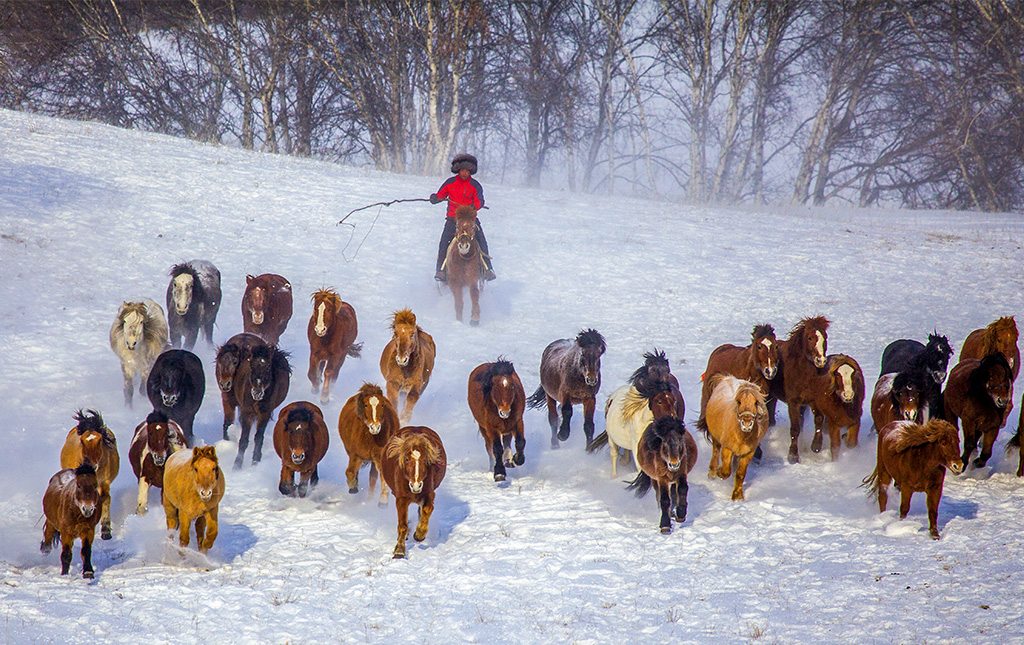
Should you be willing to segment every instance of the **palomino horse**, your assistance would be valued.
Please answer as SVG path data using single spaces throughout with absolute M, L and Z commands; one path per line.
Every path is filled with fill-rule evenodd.
M 406 426 L 389 440 L 382 457 L 382 476 L 395 495 L 398 520 L 398 538 L 393 554 L 394 558 L 406 558 L 406 542 L 408 531 L 408 508 L 411 503 L 419 504 L 419 519 L 413 538 L 418 542 L 425 540 L 428 530 L 429 520 L 434 508 L 435 491 L 445 476 L 447 460 L 443 444 L 439 436 L 429 428 L 421 426 Z
M 1003 355 L 999 352 L 987 355 L 983 360 L 973 359 L 962 360 L 950 371 L 943 397 L 946 418 L 956 427 L 962 422 L 964 439 L 962 460 L 963 470 L 967 469 L 969 458 L 982 438 L 982 449 L 974 463 L 975 467 L 983 467 L 991 456 L 993 444 L 1004 422 L 1012 397 L 1012 370 Z
M 363 343 L 354 344 L 358 331 L 356 315 L 353 307 L 342 300 L 334 289 L 323 288 L 312 294 L 313 312 L 307 327 L 307 336 L 310 346 L 310 354 L 308 376 L 312 386 L 312 394 L 320 393 L 320 403 L 327 404 L 330 400 L 330 388 L 337 378 L 347 356 L 359 358 Z
M 379 386 L 369 383 L 364 383 L 358 392 L 347 401 L 340 412 L 338 422 L 338 431 L 349 458 L 346 474 L 350 494 L 358 493 L 358 473 L 363 463 L 370 462 L 368 489 L 370 497 L 374 494 L 384 448 L 391 437 L 399 431 L 400 425 L 398 414 Z M 387 506 L 388 492 L 386 484 L 382 481 L 378 505 L 382 507 Z
M 139 482 L 136 514 L 145 515 L 148 509 L 148 492 L 151 485 L 162 489 L 163 483 L 164 466 L 168 456 L 187 447 L 187 441 L 183 431 L 178 424 L 170 420 L 163 411 L 153 411 L 148 415 L 146 420 L 136 428 L 129 450 L 129 461 Z
M 900 339 L 889 344 L 882 353 L 880 375 L 908 372 L 913 374 L 924 373 L 928 377 L 925 383 L 926 387 L 920 390 L 920 396 L 928 402 L 928 413 L 930 418 L 941 418 L 944 413 L 941 398 L 941 387 L 946 377 L 949 360 L 954 353 L 947 338 L 934 332 L 928 336 L 927 345 L 911 339 Z M 876 429 L 883 426 L 876 424 Z M 922 418 L 921 423 L 927 421 Z
M 523 420 L 526 398 L 525 391 L 512 363 L 500 358 L 492 363 L 484 363 L 476 367 L 471 373 L 468 380 L 468 404 L 485 442 L 495 481 L 505 481 L 507 468 L 522 465 L 525 461 L 524 451 L 526 443 Z M 515 454 L 510 446 L 514 436 L 515 442 Z
M 100 414 L 94 410 L 79 411 L 74 415 L 77 425 L 69 431 L 60 455 L 60 466 L 65 469 L 74 469 L 87 460 L 94 466 L 99 495 L 100 510 L 101 538 L 105 540 L 111 539 L 112 533 L 110 510 L 111 501 L 110 492 L 111 484 L 119 472 L 119 455 L 115 437 L 112 431 L 106 427 Z
M 819 373 L 827 366 L 827 330 L 830 322 L 823 316 L 802 319 L 791 331 L 787 340 L 779 341 L 780 373 L 770 383 L 770 395 L 786 403 L 789 413 L 791 441 L 788 457 L 790 463 L 799 463 L 798 440 L 801 430 L 804 408 L 813 403 L 815 386 Z M 774 420 L 773 403 L 769 402 L 769 423 Z
M 253 466 L 261 460 L 265 429 L 274 411 L 286 398 L 290 384 L 291 367 L 288 361 L 288 354 L 275 346 L 263 345 L 253 347 L 250 351 L 249 358 L 239 366 L 235 376 L 233 394 L 240 408 L 241 432 L 239 438 L 238 451 L 234 464 L 234 469 L 240 469 L 243 463 L 244 453 L 248 446 L 250 434 L 254 419 L 256 423 L 252 460 Z
M 246 276 L 247 285 L 243 295 L 241 305 L 244 331 L 261 336 L 268 344 L 276 345 L 287 326 L 293 311 L 293 301 L 290 283 L 280 275 L 267 273 L 256 277 L 250 275 Z
M 43 498 L 45 521 L 40 549 L 44 555 L 48 555 L 59 538 L 62 544 L 61 561 L 61 575 L 68 575 L 73 555 L 73 544 L 76 539 L 81 539 L 81 555 L 83 562 L 83 578 L 91 579 L 95 576 L 91 560 L 92 544 L 94 540 L 95 527 L 99 519 L 96 508 L 99 502 L 99 494 L 95 468 L 87 461 L 73 469 L 63 469 L 51 477 Z
M 170 271 L 171 280 L 167 288 L 166 299 L 170 337 L 173 346 L 190 350 L 194 347 L 199 331 L 203 331 L 206 341 L 212 345 L 213 329 L 221 302 L 221 273 L 211 262 L 199 259 L 174 265 Z
M 681 523 L 686 519 L 688 486 L 687 475 L 695 465 L 697 458 L 697 444 L 680 419 L 670 416 L 657 419 L 646 429 L 637 448 L 641 470 L 627 489 L 636 491 L 637 497 L 642 497 L 653 487 L 658 495 L 661 512 L 660 530 L 663 534 L 671 533 L 673 508 L 676 522 Z
M 154 409 L 165 412 L 169 418 L 179 424 L 184 432 L 189 445 L 193 444 L 193 429 L 194 419 L 205 395 L 205 377 L 201 361 L 195 354 L 187 350 L 169 349 L 157 358 L 147 381 L 147 395 Z
M 608 399 L 605 406 L 605 430 L 594 438 L 586 447 L 587 452 L 595 452 L 606 444 L 609 446 L 611 461 L 611 478 L 616 479 L 620 448 L 631 453 L 638 473 L 641 470 L 637 454 L 637 446 L 643 433 L 652 422 L 662 416 L 678 416 L 680 398 L 668 382 L 657 384 L 657 388 L 650 397 L 641 394 L 634 385 L 628 384 L 616 389 Z M 650 396 L 649 387 L 644 388 Z
M 219 503 L 225 493 L 225 481 L 214 446 L 205 446 L 176 452 L 169 456 L 165 464 L 163 491 L 163 502 L 168 530 L 179 530 L 179 545 L 186 548 L 190 541 L 190 529 L 194 519 L 198 550 L 204 554 L 211 548 L 218 534 L 218 519 Z
M 109 336 L 111 348 L 120 359 L 124 382 L 124 400 L 126 405 L 130 407 L 133 401 L 134 381 L 136 374 L 140 377 L 139 388 L 140 394 L 145 394 L 147 380 L 151 369 L 158 356 L 167 348 L 169 334 L 167 322 L 162 308 L 155 302 L 145 298 L 138 301 L 123 302 L 111 327 Z
M 470 324 L 474 326 L 478 325 L 480 316 L 479 297 L 482 285 L 483 261 L 480 246 L 475 237 L 477 226 L 477 212 L 472 205 L 462 205 L 455 210 L 456 226 L 455 236 L 449 245 L 443 267 L 447 273 L 447 282 L 453 295 L 456 318 L 462 323 L 464 303 L 463 290 L 468 287 L 471 300 L 471 315 Z
M 712 389 L 704 415 L 698 422 L 697 427 L 712 445 L 712 453 L 709 465 L 708 477 L 728 478 L 732 472 L 734 455 L 737 460 L 732 496 L 732 500 L 744 500 L 743 486 L 747 469 L 757 447 L 769 428 L 764 393 L 760 386 L 750 381 L 742 380 L 727 374 L 716 373 L 707 380 Z
M 434 366 L 436 348 L 432 337 L 416 324 L 416 315 L 409 309 L 403 309 L 394 313 L 391 325 L 392 337 L 382 352 L 379 364 L 383 376 L 386 382 L 387 396 L 394 408 L 399 410 L 399 398 L 402 392 L 406 393 L 405 403 L 400 414 L 401 425 L 407 425 L 411 419 L 413 409 L 428 383 Z
M 526 402 L 530 408 L 538 408 L 546 402 L 551 433 L 551 448 L 557 450 L 560 441 L 569 439 L 573 404 L 582 404 L 584 408 L 584 431 L 588 445 L 593 439 L 596 396 L 601 384 L 600 361 L 606 349 L 605 341 L 602 335 L 594 329 L 587 329 L 580 332 L 575 339 L 562 339 L 551 342 L 543 351 L 540 368 L 541 384 Z M 561 404 L 561 424 L 557 423 Z
M 239 367 L 243 362 L 247 362 L 252 348 L 266 345 L 262 338 L 256 335 L 243 332 L 233 336 L 223 345 L 217 351 L 215 362 L 215 372 L 217 384 L 221 393 L 224 416 L 223 427 L 223 440 L 229 440 L 228 429 L 235 420 L 235 411 L 239 405 L 234 395 L 235 376 Z
M 980 360 L 989 355 L 996 353 L 1001 354 L 1008 363 L 1012 371 L 1013 381 L 1017 377 L 1020 367 L 1020 354 L 1017 343 L 1018 337 L 1018 330 L 1013 316 L 999 318 L 985 328 L 972 331 L 965 340 L 960 353 L 960 361 L 971 358 Z
M 769 384 L 778 373 L 779 359 L 779 346 L 774 329 L 769 323 L 754 326 L 751 337 L 751 344 L 745 347 L 741 347 L 730 344 L 723 344 L 711 352 L 702 379 L 702 385 L 700 409 L 701 418 L 705 415 L 707 402 L 711 395 L 710 377 L 718 373 L 727 374 L 757 384 L 768 397 L 769 391 Z
M 810 449 L 816 453 L 821 451 L 823 442 L 823 431 L 827 425 L 830 443 L 830 457 L 833 462 L 838 458 L 842 429 L 846 428 L 846 448 L 855 448 L 858 444 L 859 432 L 865 394 L 865 384 L 862 370 L 859 365 L 853 358 L 843 354 L 829 355 L 824 373 L 817 378 L 812 405 L 815 432 Z
M 304 401 L 296 401 L 280 410 L 273 434 L 274 447 L 282 462 L 279 490 L 283 495 L 305 497 L 309 486 L 316 486 L 319 480 L 318 465 L 326 453 L 329 446 L 329 433 L 320 408 L 312 403 Z M 299 477 L 299 485 L 294 484 L 296 473 Z
M 941 538 L 937 526 L 937 511 L 942 494 L 945 472 L 948 467 L 955 474 L 962 471 L 958 431 L 949 423 L 943 420 L 933 419 L 923 426 L 907 421 L 894 421 L 879 430 L 876 465 L 874 471 L 863 480 L 863 486 L 868 488 L 869 495 L 877 498 L 880 512 L 886 511 L 889 483 L 894 481 L 901 495 L 900 519 L 904 519 L 909 512 L 912 493 L 917 492 L 926 492 L 930 536 L 934 539 Z

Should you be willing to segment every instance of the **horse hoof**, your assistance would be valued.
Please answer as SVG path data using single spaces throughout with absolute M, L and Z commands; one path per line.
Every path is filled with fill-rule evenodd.
M 393 555 L 393 559 L 405 559 L 406 555 L 404 551 L 402 552 L 398 552 L 396 551 Z
M 94 571 L 89 570 L 91 571 L 83 571 L 83 578 L 86 579 L 94 579 Z
M 973 463 L 973 465 L 977 468 L 984 468 L 987 462 L 987 459 L 983 459 L 979 457 L 979 458 L 975 459 Z
M 470 326 L 475 327 L 479 326 L 479 320 L 471 320 L 470 322 Z
M 377 508 L 387 508 L 388 504 L 385 502 L 378 502 L 377 506 L 379 507 Z
M 503 474 L 494 474 L 494 481 L 496 482 L 500 482 L 505 481 L 507 475 Z
M 519 466 L 523 465 L 525 462 L 525 455 L 519 453 L 514 456 L 513 461 L 514 465 Z
M 110 528 L 102 528 L 101 531 L 101 539 L 108 540 L 112 539 L 112 533 Z
M 560 448 L 559 444 L 556 440 L 552 440 L 551 444 L 551 448 L 552 450 L 556 450 Z
M 49 543 L 43 541 L 40 545 L 40 550 L 43 555 L 48 555 L 53 550 Z
M 236 459 L 234 463 L 233 464 L 233 470 L 238 471 L 242 469 L 243 464 L 241 459 Z
M 351 494 L 355 494 L 359 492 L 359 491 L 358 487 L 350 487 L 347 491 Z
M 811 448 L 812 452 L 816 453 L 820 453 L 823 447 L 823 435 L 816 433 L 812 441 Z
M 569 438 L 570 434 L 570 430 L 566 427 L 558 432 L 557 436 L 559 440 L 564 442 Z
M 800 459 L 799 460 L 799 455 L 796 453 L 790 452 L 787 458 L 790 464 L 794 464 L 799 463 Z
M 662 526 L 659 531 L 663 534 L 670 534 L 672 530 L 670 526 Z
M 297 491 L 298 497 L 300 498 L 304 498 L 307 496 L 308 488 L 305 486 L 300 486 Z

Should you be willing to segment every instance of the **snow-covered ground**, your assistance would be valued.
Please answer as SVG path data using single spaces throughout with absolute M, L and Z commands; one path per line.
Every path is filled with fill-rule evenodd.
M 1020 642 L 1024 637 L 1021 513 L 1024 485 L 1002 448 L 1016 424 L 1016 410 L 987 468 L 948 478 L 939 512 L 940 542 L 928 538 L 923 495 L 916 495 L 908 519 L 899 522 L 894 504 L 882 515 L 857 485 L 873 469 L 875 442 L 866 408 L 860 447 L 832 462 L 809 451 L 810 431 L 804 430 L 800 465 L 786 464 L 787 427 L 770 431 L 764 461 L 748 473 L 745 503 L 730 502 L 732 482 L 706 478 L 709 447 L 699 436 L 700 458 L 690 480 L 688 520 L 667 536 L 659 534 L 654 496 L 637 501 L 609 472 L 608 452 L 585 455 L 579 410 L 568 443 L 552 452 L 544 412 L 527 411 L 527 462 L 497 486 L 466 402 L 466 379 L 473 366 L 503 355 L 514 362 L 528 392 L 537 387 L 540 352 L 548 342 L 593 326 L 607 337 L 600 404 L 656 347 L 667 351 L 695 422 L 700 377 L 711 349 L 725 342 L 745 344 L 755 323 L 770 322 L 782 336 L 801 317 L 823 313 L 832 320 L 828 350 L 855 356 L 873 387 L 882 348 L 892 340 L 940 331 L 958 348 L 968 332 L 1001 316 L 1024 312 L 1024 221 L 1015 216 L 942 212 L 707 208 L 496 186 L 481 172 L 490 209 L 481 214 L 500 278 L 485 289 L 478 329 L 455 322 L 450 294 L 439 295 L 431 276 L 444 207 L 415 204 L 357 212 L 355 231 L 334 225 L 347 211 L 373 201 L 428 195 L 444 179 L 396 176 L 324 163 L 247 152 L 89 124 L 0 111 L 0 632 L 5 642 L 334 642 L 339 641 L 478 642 Z M 391 560 L 396 532 L 394 504 L 382 510 L 364 493 L 348 495 L 343 470 L 348 461 L 336 433 L 321 469 L 321 486 L 306 500 L 283 498 L 277 491 L 279 464 L 269 440 L 262 465 L 228 473 L 219 537 L 207 558 L 170 542 L 155 492 L 147 516 L 133 514 L 136 485 L 126 458 L 131 431 L 149 410 L 122 406 L 120 367 L 106 337 L 120 301 L 145 296 L 163 303 L 170 265 L 193 258 L 209 259 L 223 271 L 224 303 L 214 335 L 219 344 L 241 329 L 240 301 L 246 273 L 280 272 L 294 285 L 296 313 L 282 339 L 295 368 L 289 400 L 312 399 L 306 378 L 308 295 L 323 285 L 335 287 L 357 310 L 365 356 L 347 361 L 325 415 L 333 427 L 341 406 L 363 381 L 382 382 L 377 366 L 391 312 L 409 305 L 438 344 L 438 365 L 413 418 L 442 435 L 450 461 L 425 544 L 410 543 L 408 561 Z M 57 553 L 40 556 L 41 498 L 76 408 L 97 408 L 118 437 L 123 466 L 114 486 L 114 539 L 94 546 L 95 581 L 83 581 L 77 546 L 71 576 L 61 578 Z M 209 386 L 195 426 L 200 443 L 219 440 L 221 411 L 212 373 L 213 348 L 199 343 Z M 222 462 L 231 463 L 233 444 L 217 443 Z

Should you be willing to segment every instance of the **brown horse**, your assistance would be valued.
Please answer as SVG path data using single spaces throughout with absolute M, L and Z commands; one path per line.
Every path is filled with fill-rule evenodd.
M 858 444 L 859 432 L 865 394 L 865 384 L 862 370 L 859 365 L 853 358 L 843 354 L 837 354 L 828 356 L 825 372 L 816 380 L 812 407 L 814 418 L 815 432 L 810 449 L 816 453 L 821 451 L 823 442 L 823 429 L 827 426 L 830 442 L 830 457 L 833 462 L 838 458 L 842 429 L 846 428 L 846 448 L 855 448 Z
M 483 282 L 482 277 L 484 268 L 481 248 L 475 237 L 477 226 L 477 212 L 472 205 L 462 205 L 455 210 L 456 226 L 455 236 L 449 245 L 443 267 L 447 272 L 447 282 L 453 295 L 456 318 L 462 323 L 464 302 L 463 290 L 468 287 L 471 300 L 471 314 L 470 325 L 478 326 L 480 317 L 479 296 Z
M 1018 451 L 1018 468 L 1016 474 L 1017 478 L 1024 476 L 1024 445 L 1022 445 L 1022 428 L 1024 428 L 1024 396 L 1022 396 L 1021 411 L 1018 422 L 1018 427 L 1016 432 L 1007 443 L 1005 449 L 1007 453 L 1014 451 Z
M 912 494 L 918 492 L 926 492 L 930 536 L 934 539 L 940 538 L 937 526 L 937 511 L 942 492 L 946 468 L 952 470 L 954 474 L 961 472 L 959 436 L 957 431 L 949 422 L 933 419 L 923 426 L 907 421 L 894 421 L 879 429 L 876 466 L 873 472 L 863 480 L 863 486 L 867 487 L 870 495 L 878 499 L 880 513 L 886 510 L 889 484 L 893 480 L 901 494 L 900 519 L 904 519 L 909 511 Z
M 287 326 L 293 311 L 293 303 L 290 283 L 280 275 L 267 273 L 256 277 L 250 275 L 246 276 L 247 285 L 243 295 L 241 305 L 244 331 L 258 335 L 271 345 L 276 345 Z
M 896 420 L 903 420 L 915 422 L 927 422 L 928 406 L 922 395 L 929 391 L 929 384 L 922 378 L 917 378 L 915 374 L 910 372 L 881 374 L 876 383 L 871 400 L 871 412 L 874 428 L 879 429 Z
M 233 394 L 239 405 L 241 429 L 238 446 L 238 451 L 234 464 L 235 469 L 241 468 L 245 451 L 248 446 L 250 433 L 254 419 L 256 423 L 252 460 L 253 466 L 261 460 L 265 429 L 274 411 L 286 398 L 290 383 L 291 367 L 288 361 L 288 354 L 274 346 L 264 345 L 253 347 L 250 352 L 249 359 L 241 364 L 236 372 Z
M 522 466 L 525 461 L 524 451 L 526 442 L 524 434 L 523 416 L 526 398 L 525 391 L 512 363 L 499 357 L 496 362 L 480 364 L 471 372 L 468 382 L 468 404 L 485 442 L 488 455 L 493 467 L 495 481 L 504 481 L 506 477 L 506 467 Z M 512 451 L 511 444 L 513 436 L 515 440 L 515 455 Z
M 48 555 L 59 538 L 62 544 L 61 561 L 61 575 L 68 574 L 73 555 L 73 544 L 76 539 L 81 539 L 81 555 L 83 562 L 83 577 L 89 579 L 95 577 L 91 559 L 92 545 L 99 516 L 95 511 L 100 501 L 95 467 L 86 461 L 74 469 L 63 469 L 51 477 L 43 498 L 45 521 L 40 549 L 44 555 Z
M 1000 353 L 1008 363 L 1012 371 L 1014 381 L 1019 373 L 1020 365 L 1020 354 L 1017 343 L 1018 339 L 1018 330 L 1013 316 L 1000 318 L 981 329 L 977 329 L 971 332 L 964 341 L 959 358 L 960 362 L 967 358 L 982 359 L 991 354 Z
M 394 558 L 406 558 L 406 542 L 408 531 L 408 508 L 411 503 L 419 504 L 419 519 L 413 538 L 420 543 L 427 536 L 429 520 L 434 508 L 435 491 L 445 476 L 447 461 L 446 454 L 440 437 L 431 429 L 423 426 L 406 426 L 389 440 L 382 457 L 381 473 L 385 482 L 395 494 L 398 519 L 398 538 L 393 554 Z
M 642 497 L 653 487 L 658 494 L 661 511 L 660 529 L 664 535 L 672 531 L 672 508 L 676 522 L 681 523 L 686 519 L 688 484 L 687 475 L 695 465 L 697 458 L 697 444 L 680 419 L 667 415 L 650 424 L 642 436 L 637 448 L 637 455 L 641 470 L 627 489 L 636 491 L 637 497 Z
M 329 433 L 320 408 L 314 404 L 304 401 L 298 401 L 285 406 L 280 412 L 273 433 L 273 441 L 274 447 L 282 462 L 279 490 L 283 495 L 305 497 L 309 486 L 316 486 L 319 480 L 318 465 L 326 453 L 329 446 Z M 299 475 L 299 485 L 295 485 L 295 474 Z
M 257 335 L 244 332 L 233 336 L 217 350 L 215 368 L 217 384 L 221 393 L 224 416 L 223 425 L 223 437 L 225 441 L 229 440 L 228 429 L 234 422 L 239 403 L 234 394 L 236 374 L 240 365 L 248 361 L 251 350 L 255 347 L 266 346 L 266 342 Z
M 768 397 L 770 383 L 778 373 L 779 359 L 779 346 L 774 329 L 770 324 L 760 324 L 753 328 L 751 345 L 740 347 L 730 344 L 724 344 L 715 349 L 708 358 L 708 363 L 702 378 L 702 387 L 700 409 L 701 418 L 705 415 L 706 405 L 713 389 L 709 379 L 716 374 L 727 374 L 737 378 L 756 383 Z
M 326 405 L 330 400 L 330 388 L 337 378 L 347 356 L 359 358 L 363 343 L 354 343 L 358 330 L 355 310 L 350 304 L 343 301 L 333 289 L 324 288 L 312 294 L 313 312 L 307 327 L 307 337 L 310 344 L 310 357 L 308 375 L 314 395 L 320 390 L 320 402 Z
M 162 411 L 153 411 L 148 415 L 146 420 L 137 426 L 129 450 L 129 460 L 135 475 L 139 481 L 139 485 L 136 514 L 145 515 L 148 508 L 148 493 L 150 485 L 162 489 L 163 481 L 164 465 L 168 456 L 179 450 L 187 448 L 187 441 L 183 430 Z
M 704 415 L 698 422 L 697 428 L 705 433 L 705 437 L 712 445 L 712 453 L 709 465 L 708 477 L 729 478 L 733 468 L 733 455 L 737 459 L 732 500 L 744 500 L 743 485 L 747 469 L 756 449 L 769 428 L 764 392 L 758 384 L 718 372 L 707 379 L 713 390 Z
M 219 503 L 225 493 L 225 480 L 213 445 L 178 451 L 170 456 L 165 463 L 163 490 L 163 502 L 168 530 L 179 530 L 179 545 L 186 548 L 190 541 L 190 528 L 194 519 L 198 550 L 204 554 L 212 546 L 218 534 L 218 521 Z
M 115 437 L 112 431 L 106 427 L 100 414 L 94 410 L 78 411 L 74 417 L 78 424 L 69 431 L 60 455 L 60 466 L 65 469 L 75 469 L 87 459 L 95 467 L 101 510 L 100 519 L 102 539 L 107 540 L 112 538 L 110 510 L 111 501 L 110 488 L 119 471 L 119 455 Z
M 1012 374 L 1010 366 L 1001 353 L 993 353 L 981 360 L 975 359 L 961 360 L 949 373 L 943 397 L 946 418 L 956 427 L 962 422 L 964 438 L 962 461 L 964 470 L 966 470 L 970 456 L 977 446 L 980 437 L 983 441 L 981 453 L 974 462 L 975 467 L 983 467 L 991 456 L 993 444 L 1004 421 L 1012 396 Z
M 830 322 L 822 315 L 803 319 L 792 329 L 788 338 L 779 342 L 780 369 L 778 375 L 770 383 L 770 395 L 786 403 L 789 412 L 791 441 L 788 457 L 790 463 L 799 463 L 798 440 L 801 430 L 804 408 L 813 403 L 815 386 L 819 372 L 825 368 L 827 360 L 827 330 Z M 773 405 L 769 404 L 769 423 L 774 420 Z
M 406 393 L 405 403 L 400 416 L 402 425 L 407 425 L 411 419 L 412 412 L 415 405 L 428 383 L 434 366 L 436 348 L 432 337 L 416 324 L 416 315 L 409 309 L 403 309 L 394 313 L 391 327 L 393 335 L 383 350 L 380 360 L 380 370 L 386 382 L 388 398 L 395 409 L 399 410 L 399 397 L 402 392 Z
M 580 332 L 575 339 L 562 339 L 551 342 L 543 351 L 540 368 L 541 384 L 526 402 L 530 408 L 538 408 L 546 402 L 551 433 L 551 448 L 557 450 L 560 441 L 569 439 L 573 404 L 582 404 L 584 409 L 584 429 L 587 445 L 594 439 L 594 413 L 596 405 L 596 395 L 600 388 L 601 378 L 600 371 L 601 357 L 606 350 L 605 340 L 601 334 L 592 328 Z M 561 404 L 561 424 L 557 423 Z
M 397 413 L 378 385 L 365 382 L 360 390 L 347 401 L 340 412 L 338 422 L 338 431 L 349 458 L 346 474 L 350 494 L 358 493 L 358 473 L 364 462 L 371 463 L 368 486 L 369 496 L 373 496 L 378 478 L 383 450 L 390 438 L 398 432 L 401 426 Z M 387 485 L 382 481 L 378 506 L 383 507 L 387 505 L 388 493 Z

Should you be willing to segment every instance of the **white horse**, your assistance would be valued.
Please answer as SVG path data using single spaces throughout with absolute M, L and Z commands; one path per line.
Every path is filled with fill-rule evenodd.
M 171 280 L 167 288 L 166 297 L 168 320 L 171 341 L 174 346 L 190 350 L 194 347 L 198 335 L 201 330 L 208 343 L 213 344 L 212 335 L 216 318 L 221 302 L 221 273 L 211 262 L 199 259 L 174 265 L 170 271 Z
M 624 385 L 615 390 L 607 400 L 605 408 L 605 431 L 596 437 L 587 448 L 589 453 L 608 443 L 611 456 L 611 478 L 616 478 L 619 453 L 619 448 L 630 451 L 638 472 L 641 466 L 637 460 L 637 447 L 644 431 L 654 420 L 654 416 L 650 408 L 648 399 L 643 397 L 633 385 Z
M 122 302 L 109 334 L 111 348 L 120 359 L 124 382 L 124 401 L 131 408 L 134 388 L 134 379 L 137 374 L 140 378 L 140 393 L 145 394 L 146 383 L 151 369 L 158 356 L 168 347 L 168 326 L 164 312 L 160 305 L 149 299 L 143 298 L 136 301 Z

